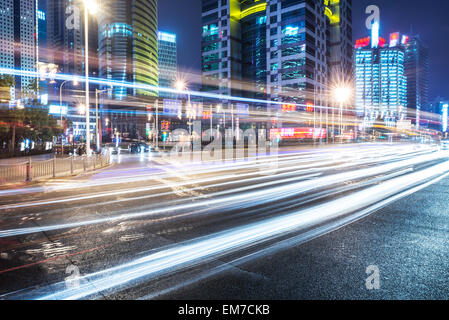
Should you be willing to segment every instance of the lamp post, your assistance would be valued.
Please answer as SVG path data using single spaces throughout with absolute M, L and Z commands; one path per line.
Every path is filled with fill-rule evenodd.
M 91 156 L 91 150 L 90 145 L 91 147 L 90 126 L 90 115 L 89 86 L 89 47 L 88 42 L 89 36 L 88 38 L 89 31 L 88 24 L 89 12 L 94 15 L 97 11 L 97 7 L 95 1 L 91 0 L 83 0 L 84 4 L 84 26 L 85 38 L 84 36 L 85 44 L 85 96 L 86 118 L 86 152 L 88 156 Z
M 352 89 L 348 86 L 341 86 L 334 89 L 334 96 L 335 100 L 339 103 L 340 108 L 340 143 L 344 142 L 343 141 L 343 134 L 342 136 L 343 128 L 343 105 L 349 101 L 351 95 Z
M 190 139 L 193 146 L 192 131 L 192 115 L 190 94 L 191 93 L 187 92 L 188 99 L 187 106 L 187 113 L 189 128 Z M 184 80 L 177 80 L 175 84 L 176 89 L 180 92 L 188 90 L 187 85 Z
M 71 80 L 65 80 L 60 86 L 59 92 L 60 98 L 60 103 L 59 107 L 60 109 L 60 115 L 61 127 L 63 127 L 63 123 L 62 102 L 62 91 L 64 84 L 70 81 Z M 61 152 L 62 156 L 64 154 L 63 139 L 64 133 L 62 133 L 61 136 Z M 78 81 L 77 80 L 73 80 L 73 85 L 76 86 L 78 85 Z

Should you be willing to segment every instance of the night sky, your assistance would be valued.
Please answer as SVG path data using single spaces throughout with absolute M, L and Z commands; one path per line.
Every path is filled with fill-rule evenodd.
M 449 1 L 445 0 L 414 0 L 353 0 L 353 20 L 354 40 L 368 35 L 368 31 L 365 26 L 365 8 L 369 5 L 374 4 L 379 6 L 381 11 L 381 36 L 387 38 L 390 33 L 398 31 L 409 34 L 412 29 L 414 34 L 419 34 L 429 47 L 430 51 L 430 70 L 429 97 L 432 99 L 438 96 L 449 97 L 449 20 L 446 15 L 449 10 Z M 178 34 L 178 56 L 180 68 L 184 73 L 200 73 L 201 63 L 200 55 L 201 45 L 201 0 L 159 0 L 159 29 Z

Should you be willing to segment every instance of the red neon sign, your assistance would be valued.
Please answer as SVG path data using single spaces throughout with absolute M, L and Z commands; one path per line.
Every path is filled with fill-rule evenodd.
M 370 37 L 365 37 L 367 38 L 364 38 L 356 40 L 355 48 L 357 49 L 360 48 L 366 47 L 370 45 Z
M 302 127 L 304 128 L 276 128 L 270 130 L 270 136 L 272 140 L 277 138 L 286 140 L 291 139 L 320 139 L 326 138 L 327 133 L 326 129 L 315 128 Z
M 371 43 L 371 38 L 369 37 L 365 37 L 367 38 L 364 38 L 356 40 L 355 47 L 357 49 L 362 48 L 369 47 Z M 379 45 L 380 47 L 384 47 L 386 43 L 386 42 L 385 38 L 379 37 Z

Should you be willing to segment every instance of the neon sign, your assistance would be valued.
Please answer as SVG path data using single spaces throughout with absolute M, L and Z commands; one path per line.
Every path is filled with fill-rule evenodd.
M 390 40 L 389 47 L 396 47 L 398 45 L 399 41 L 399 32 L 395 32 L 395 33 L 390 34 Z
M 365 37 L 367 38 L 364 38 L 356 40 L 355 48 L 357 49 L 369 46 L 370 42 L 370 37 Z
M 211 119 L 212 115 L 211 111 L 203 111 L 203 120 L 207 120 Z
M 312 112 L 314 111 L 314 107 L 313 103 L 309 102 L 306 104 L 306 112 Z
M 302 127 L 298 128 L 275 128 L 270 130 L 270 135 L 271 139 L 287 139 L 285 140 L 294 139 L 320 139 L 326 138 L 327 133 L 326 129 L 322 128 L 317 128 Z
M 405 35 L 404 36 L 403 34 L 402 39 L 401 41 L 402 45 L 406 45 L 407 44 L 409 40 L 409 36 Z
M 282 107 L 282 112 L 293 112 L 297 110 L 297 109 L 296 105 L 292 104 L 283 104 Z

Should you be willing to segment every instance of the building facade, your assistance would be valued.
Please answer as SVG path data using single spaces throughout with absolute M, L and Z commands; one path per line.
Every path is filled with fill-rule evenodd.
M 84 5 L 82 0 L 46 0 L 46 4 L 47 46 L 46 50 L 40 50 L 40 61 L 42 61 L 56 65 L 58 73 L 83 78 L 85 73 Z M 48 90 L 50 107 L 49 110 L 56 110 L 54 116 L 58 116 L 60 112 L 59 103 L 60 93 L 62 93 L 63 99 L 63 110 L 66 110 L 64 117 L 71 121 L 72 126 L 67 133 L 73 136 L 76 141 L 85 139 L 86 128 L 85 115 L 79 110 L 79 106 L 85 103 L 84 84 L 81 82 L 76 85 L 71 81 L 65 82 L 58 80 L 53 84 L 48 84 Z M 96 16 L 89 15 L 89 33 L 88 37 L 89 41 L 89 75 L 92 77 L 98 77 L 99 73 L 98 56 L 98 21 Z M 91 132 L 95 132 L 96 125 L 94 108 L 91 107 L 91 124 L 90 128 Z M 99 87 L 90 83 L 90 90 L 93 91 Z
M 407 79 L 407 108 L 414 114 L 413 118 L 416 119 L 416 124 L 419 128 L 420 120 L 420 112 L 428 103 L 428 92 L 429 62 L 429 54 L 428 49 L 419 36 L 414 36 L 407 40 L 405 47 L 405 71 Z
M 449 100 L 443 97 L 438 97 L 427 103 L 421 110 L 420 115 L 421 113 L 420 121 L 421 119 L 420 128 L 430 129 L 438 131 L 442 131 L 444 133 L 448 132 L 448 122 L 449 116 L 448 112 Z
M 159 31 L 158 34 L 158 60 L 159 82 L 159 87 L 168 88 L 173 88 L 176 81 L 177 76 L 178 72 L 177 63 L 177 38 L 176 34 Z M 174 95 L 167 93 L 159 92 L 159 97 L 174 97 Z
M 323 106 L 327 105 L 329 76 L 333 73 L 338 74 L 339 78 L 352 77 L 352 2 L 348 0 L 263 0 L 259 1 L 249 0 L 202 0 L 202 58 L 203 90 L 222 94 L 235 95 L 297 104 L 298 108 L 304 108 L 308 104 Z
M 357 40 L 355 47 L 355 75 L 356 97 L 355 105 L 357 116 L 365 118 L 365 124 L 378 120 L 382 120 L 389 126 L 395 126 L 398 121 L 405 120 L 407 115 L 407 81 L 405 73 L 405 45 L 406 39 L 404 36 L 400 41 L 398 33 L 391 34 L 389 44 L 382 38 L 375 39 L 374 32 L 372 36 L 364 39 Z
M 142 85 L 157 86 L 159 77 L 158 70 L 157 16 L 157 0 L 103 0 L 102 5 L 109 10 L 102 11 L 99 16 L 99 69 L 100 77 L 116 81 L 123 81 Z M 126 110 L 125 104 L 119 102 L 140 97 L 157 96 L 157 90 L 150 90 L 135 88 L 131 89 L 125 87 L 115 86 L 107 96 L 113 103 L 103 104 L 104 114 L 103 120 L 107 120 L 103 126 L 106 135 L 114 136 L 114 131 L 133 137 L 145 135 L 145 123 L 139 120 L 139 114 L 135 108 Z
M 28 71 L 36 71 L 37 59 L 37 47 L 36 38 L 37 24 L 36 26 L 37 12 L 36 1 L 32 0 L 5 0 L 0 2 L 0 12 L 1 16 L 0 23 L 0 44 L 2 48 L 2 54 L 0 58 L 0 67 L 4 68 Z M 20 99 L 22 93 L 36 78 L 25 76 L 21 77 L 15 76 L 15 89 L 12 95 L 12 99 Z

